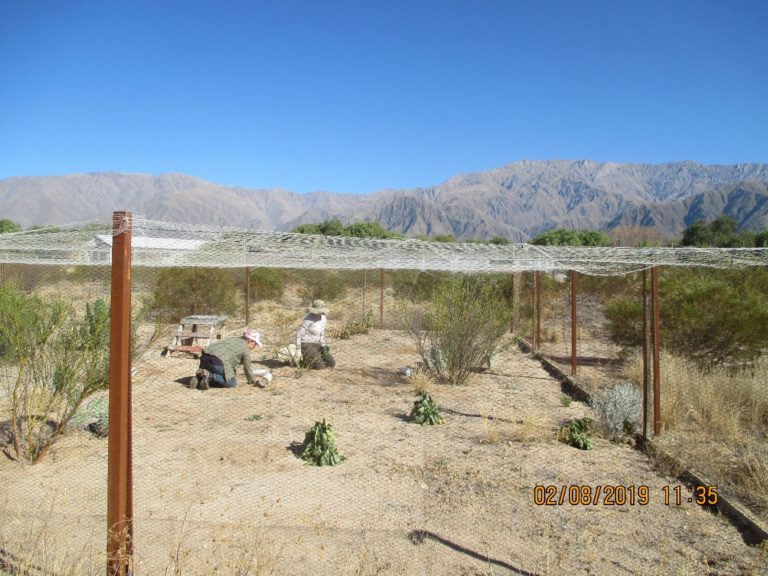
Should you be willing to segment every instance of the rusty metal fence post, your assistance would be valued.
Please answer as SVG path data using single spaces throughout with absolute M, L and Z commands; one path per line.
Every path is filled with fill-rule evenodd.
M 642 327 L 643 381 L 643 417 L 642 421 L 643 431 L 643 437 L 648 439 L 648 424 L 649 368 L 648 324 L 648 315 L 647 278 L 647 270 L 642 270 Z
M 250 267 L 245 267 L 245 325 L 250 327 L 250 316 L 249 312 L 250 310 L 250 298 L 251 300 L 250 291 Z
M 130 354 L 131 326 L 131 256 L 132 216 L 130 212 L 114 212 L 113 217 L 112 268 L 111 273 L 111 313 L 109 379 L 109 426 L 108 449 L 107 522 L 107 576 L 127 576 L 130 572 L 130 564 L 133 543 L 132 508 L 132 437 L 131 358 Z
M 571 374 L 576 376 L 577 368 L 577 308 L 576 304 L 577 290 L 577 272 L 572 270 L 570 274 L 571 302 Z
M 384 329 L 384 271 L 382 267 L 379 270 L 380 298 L 379 307 L 379 312 L 380 320 L 379 325 L 380 329 Z
M 540 347 L 541 327 L 541 308 L 540 304 L 541 296 L 541 275 L 540 271 L 534 271 L 534 281 L 533 298 L 534 302 L 533 319 L 534 317 L 533 326 L 533 342 L 534 350 L 538 351 Z
M 659 298 L 659 287 L 658 268 L 655 266 L 651 268 L 652 313 L 652 340 L 653 350 L 652 359 L 653 381 L 653 400 L 654 422 L 654 436 L 660 435 L 662 422 L 661 417 L 660 376 L 660 321 Z

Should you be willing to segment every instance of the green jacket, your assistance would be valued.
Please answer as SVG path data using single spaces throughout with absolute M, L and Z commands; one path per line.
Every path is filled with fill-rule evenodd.
M 203 352 L 217 357 L 222 361 L 225 371 L 225 379 L 230 380 L 235 374 L 236 367 L 242 363 L 248 383 L 252 384 L 257 380 L 251 369 L 251 359 L 250 350 L 245 340 L 241 337 L 231 337 L 216 341 L 205 348 Z

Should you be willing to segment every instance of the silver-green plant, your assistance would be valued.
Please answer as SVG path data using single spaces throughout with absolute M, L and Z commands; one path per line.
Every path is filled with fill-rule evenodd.
M 99 436 L 107 436 L 109 428 L 109 401 L 107 395 L 98 395 L 90 398 L 81 405 L 70 421 L 70 427 L 84 430 L 88 430 Z
M 109 315 L 103 303 L 88 307 L 85 314 L 78 315 L 71 305 L 60 299 L 44 300 L 34 295 L 28 295 L 12 284 L 0 285 L 0 339 L 5 350 L 0 376 L 6 388 L 8 397 L 8 419 L 10 423 L 10 445 L 3 448 L 4 453 L 11 458 L 36 462 L 45 454 L 50 446 L 63 432 L 86 398 L 96 391 L 107 387 L 109 359 Z
M 639 429 L 639 425 L 642 407 L 642 397 L 640 392 L 632 383 L 621 381 L 614 384 L 612 388 L 604 390 L 594 396 L 592 402 L 592 406 L 596 413 L 600 426 L 610 439 L 614 441 L 619 441 L 626 436 L 634 433 Z

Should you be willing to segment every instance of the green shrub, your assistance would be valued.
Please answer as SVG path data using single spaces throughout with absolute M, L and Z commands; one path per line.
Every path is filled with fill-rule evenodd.
M 297 280 L 303 284 L 298 291 L 299 295 L 307 304 L 317 299 L 323 300 L 328 302 L 340 299 L 346 294 L 346 279 L 343 275 L 333 271 L 323 270 L 304 270 L 296 272 Z
M 219 269 L 189 268 L 173 268 L 161 270 L 153 294 L 147 305 L 149 310 L 162 322 L 177 322 L 180 318 L 193 314 L 218 314 L 233 315 L 238 311 L 240 296 L 237 284 L 231 271 Z
M 500 339 L 507 331 L 512 313 L 511 307 L 506 301 L 506 295 L 500 292 L 499 286 L 490 279 L 479 277 L 458 277 L 441 283 L 435 290 L 431 299 L 421 311 L 414 306 L 405 308 L 403 322 L 416 344 L 426 368 L 440 381 L 455 384 L 465 383 L 472 372 L 477 369 L 496 352 Z
M 279 300 L 284 295 L 285 282 L 284 275 L 281 270 L 266 268 L 256 268 L 250 272 L 250 295 L 252 303 L 259 300 Z
M 85 399 L 96 391 L 107 387 L 109 370 L 109 325 L 104 303 L 89 304 L 85 314 L 78 315 L 71 305 L 59 299 L 44 300 L 33 295 L 27 295 L 12 284 L 0 286 L 0 337 L 7 352 L 3 367 L 3 380 L 7 387 L 11 445 L 3 448 L 8 457 L 35 462 L 43 456 L 48 448 L 65 429 Z
M 704 363 L 719 363 L 735 361 L 751 361 L 757 358 L 768 345 L 768 300 L 765 283 L 757 280 L 766 278 L 762 270 L 732 272 L 719 270 L 717 274 L 686 269 L 663 271 L 660 282 L 661 344 L 669 350 Z M 626 346 L 642 346 L 642 305 L 638 298 L 622 296 L 608 302 L 605 310 L 608 330 L 614 342 Z
M 331 424 L 324 419 L 320 422 L 316 422 L 312 428 L 306 434 L 304 440 L 300 457 L 311 464 L 318 466 L 335 465 L 343 461 L 344 457 L 339 455 L 336 445 L 335 436 Z
M 368 334 L 374 325 L 372 312 L 370 310 L 363 319 L 348 322 L 340 328 L 334 330 L 334 336 L 339 339 L 345 340 L 350 338 L 355 335 L 362 334 Z
M 555 229 L 542 233 L 531 239 L 529 243 L 535 245 L 576 246 L 591 246 L 595 247 L 608 246 L 612 246 L 612 241 L 605 233 L 594 230 Z
M 414 403 L 410 416 L 410 420 L 415 423 L 422 425 L 434 425 L 443 423 L 443 419 L 440 413 L 438 406 L 426 391 L 421 391 L 418 398 Z
M 393 285 L 395 296 L 401 299 L 405 299 L 416 302 L 420 302 L 430 299 L 435 288 L 442 282 L 452 277 L 451 274 L 444 272 L 423 272 L 407 270 L 400 270 L 393 273 Z
M 589 436 L 592 420 L 588 418 L 574 420 L 560 429 L 558 433 L 558 440 L 582 450 L 591 450 L 593 446 Z

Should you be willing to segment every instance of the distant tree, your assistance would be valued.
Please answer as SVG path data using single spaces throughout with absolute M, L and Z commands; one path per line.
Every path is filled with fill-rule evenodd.
M 295 233 L 310 234 L 318 234 L 328 236 L 347 236 L 363 238 L 405 238 L 402 234 L 388 231 L 379 222 L 367 222 L 355 223 L 345 227 L 338 219 L 324 221 L 316 224 L 304 224 L 290 230 Z
M 431 240 L 435 241 L 436 242 L 455 242 L 455 239 L 456 240 L 454 236 L 450 234 L 444 234 L 442 235 L 438 235 L 431 238 Z
M 376 238 L 380 239 L 395 238 L 404 238 L 403 235 L 395 232 L 391 232 L 386 229 L 378 222 L 363 222 L 359 223 L 355 223 L 348 226 L 344 229 L 344 235 L 348 236 L 364 238 Z
M 292 229 L 291 232 L 301 234 L 321 234 L 318 224 L 302 224 Z
M 768 229 L 767 229 L 755 235 L 754 242 L 755 247 L 768 247 Z
M 531 240 L 529 244 L 540 245 L 571 246 L 612 246 L 611 239 L 603 232 L 591 230 L 555 229 L 538 235 Z
M 341 222 L 337 219 L 330 220 L 324 221 L 318 224 L 320 234 L 327 236 L 343 236 L 345 228 Z
M 755 241 L 750 233 L 738 234 L 737 229 L 738 225 L 735 219 L 728 216 L 723 215 L 708 223 L 703 220 L 697 220 L 684 230 L 681 242 L 682 246 L 709 247 L 741 247 L 754 245 Z
M 490 244 L 499 245 L 506 245 L 511 243 L 511 241 L 507 238 L 498 236 L 495 236 L 490 240 Z
M 0 233 L 4 233 L 15 232 L 21 231 L 21 225 L 12 221 L 8 219 L 0 219 Z

